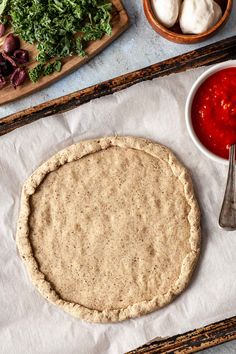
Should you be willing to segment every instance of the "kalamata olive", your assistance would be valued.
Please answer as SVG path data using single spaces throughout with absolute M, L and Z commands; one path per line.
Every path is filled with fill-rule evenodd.
M 20 48 L 20 42 L 19 37 L 15 36 L 11 33 L 6 37 L 6 38 L 3 44 L 3 49 L 7 54 L 11 53 Z
M 5 77 L 9 75 L 13 72 L 13 69 L 10 63 L 5 62 L 1 62 L 0 65 L 0 75 L 4 76 Z
M 0 24 L 0 37 L 1 37 L 5 34 L 6 28 L 4 24 Z
M 6 81 L 4 77 L 1 75 L 0 76 L 0 89 L 1 89 L 6 85 Z
M 27 50 L 19 49 L 17 50 L 15 50 L 13 54 L 13 57 L 16 62 L 20 64 L 24 64 L 28 62 L 29 62 L 29 52 Z
M 28 76 L 26 69 L 22 68 L 18 68 L 14 70 L 14 71 L 10 77 L 10 81 L 14 88 L 23 84 L 24 83 Z
M 15 61 L 14 58 L 11 57 L 11 56 L 4 52 L 2 52 L 2 55 L 4 59 L 10 63 L 13 67 L 17 68 L 18 66 Z
M 1 53 L 0 54 L 0 76 L 1 74 L 4 78 L 5 77 L 9 75 L 13 72 L 13 68 L 10 62 L 4 59 Z

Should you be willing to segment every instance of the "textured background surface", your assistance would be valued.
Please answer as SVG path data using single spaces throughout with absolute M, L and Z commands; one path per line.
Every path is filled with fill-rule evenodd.
M 206 42 L 189 46 L 175 44 L 167 41 L 162 38 L 151 29 L 144 16 L 141 1 L 137 0 L 123 0 L 124 4 L 130 16 L 131 22 L 131 26 L 117 41 L 86 65 L 57 83 L 29 97 L 4 106 L 0 106 L 0 116 L 2 117 L 12 113 L 43 102 L 69 93 L 108 79 L 149 65 L 216 41 L 236 34 L 236 2 L 234 2 L 233 12 L 229 21 L 225 27 L 214 37 Z M 236 353 L 236 341 L 234 341 L 203 352 L 208 354 L 215 353 Z
M 130 28 L 117 40 L 96 57 L 87 64 L 73 73 L 58 82 L 43 90 L 28 97 L 0 107 L 0 117 L 6 116 L 12 113 L 67 94 L 94 84 L 111 78 L 152 64 L 208 44 L 224 38 L 232 36 L 236 33 L 236 1 L 234 5 L 230 20 L 227 24 L 216 36 L 205 42 L 193 45 L 180 45 L 169 42 L 161 37 L 152 30 L 144 15 L 141 0 L 122 0 L 130 16 L 131 22 Z
M 214 347 L 204 351 L 202 351 L 202 353 L 207 354 L 235 354 L 236 352 L 236 341 L 232 341 L 221 345 L 217 347 Z

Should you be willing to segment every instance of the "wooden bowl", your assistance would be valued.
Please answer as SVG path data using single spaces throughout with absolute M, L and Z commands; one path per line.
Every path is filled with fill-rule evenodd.
M 159 22 L 154 13 L 152 6 L 152 0 L 143 0 L 144 11 L 147 18 L 154 30 L 162 36 L 170 41 L 177 43 L 186 44 L 190 44 L 198 42 L 203 41 L 212 36 L 226 23 L 229 18 L 232 8 L 233 0 L 215 0 L 220 6 L 222 10 L 223 15 L 219 21 L 211 28 L 207 31 L 200 34 L 183 34 L 178 23 L 171 28 L 167 28 Z

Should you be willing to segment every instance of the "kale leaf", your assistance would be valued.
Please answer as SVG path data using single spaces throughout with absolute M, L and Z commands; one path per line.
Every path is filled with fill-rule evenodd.
M 7 6 L 9 2 L 9 0 L 2 0 L 0 3 L 0 17 L 6 10 Z
M 28 71 L 28 74 L 31 81 L 35 83 L 36 82 L 38 81 L 40 77 L 50 75 L 55 72 L 59 72 L 61 71 L 62 63 L 60 60 L 56 60 L 55 62 L 46 64 L 39 63 L 38 65 Z

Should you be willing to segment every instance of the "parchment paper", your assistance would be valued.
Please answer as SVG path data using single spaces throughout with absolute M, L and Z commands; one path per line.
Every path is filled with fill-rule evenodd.
M 65 114 L 42 119 L 32 124 L 16 130 L 0 138 L 0 354 L 7 354 L 65 354 L 90 354 L 107 353 L 112 354 L 121 353 L 133 349 L 158 336 L 166 337 L 236 315 L 236 232 L 225 232 L 218 228 L 218 217 L 226 183 L 227 167 L 213 162 L 202 155 L 192 143 L 185 127 L 184 112 L 185 100 L 193 81 L 206 69 L 202 68 L 197 70 L 170 76 L 139 84 L 116 94 L 93 101 Z M 199 265 L 187 290 L 168 306 L 147 316 L 115 324 L 90 324 L 72 317 L 48 302 L 40 295 L 31 283 L 16 248 L 15 236 L 21 189 L 24 180 L 43 162 L 59 150 L 75 142 L 85 139 L 106 136 L 115 134 L 141 136 L 169 146 L 191 171 L 202 211 L 202 250 Z

